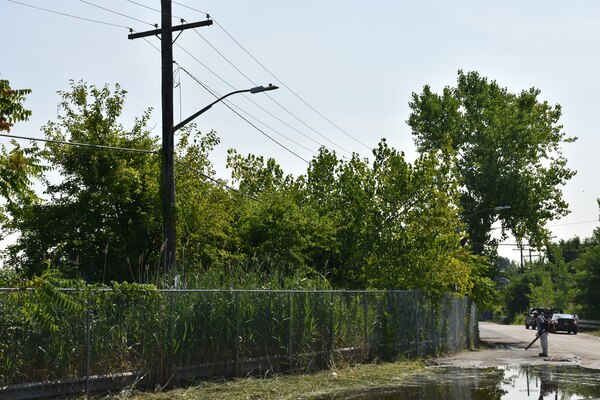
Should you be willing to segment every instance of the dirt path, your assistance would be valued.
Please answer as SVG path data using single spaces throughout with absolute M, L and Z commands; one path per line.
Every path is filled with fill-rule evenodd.
M 523 349 L 535 338 L 535 331 L 526 329 L 521 325 L 502 325 L 485 322 L 479 322 L 480 339 L 490 345 L 490 349 L 466 352 L 447 357 L 440 358 L 435 360 L 441 365 L 488 367 L 495 366 L 551 363 L 556 364 L 574 364 L 593 369 L 600 369 L 600 338 L 584 333 L 580 333 L 576 335 L 564 333 L 549 334 L 549 357 L 543 357 L 537 355 L 542 351 L 538 340 L 527 352 Z

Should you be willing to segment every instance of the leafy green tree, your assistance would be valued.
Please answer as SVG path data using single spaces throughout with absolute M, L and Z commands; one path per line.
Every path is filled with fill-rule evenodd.
M 355 156 L 346 162 L 324 148 L 312 162 L 305 178 L 307 203 L 333 224 L 336 238 L 333 245 L 319 255 L 324 258 L 319 264 L 327 266 L 326 273 L 337 288 L 421 289 L 437 293 L 452 289 L 467 294 L 473 293 L 476 263 L 469 259 L 459 243 L 463 227 L 458 215 L 458 197 L 457 184 L 447 168 L 434 157 L 425 155 L 412 164 L 406 161 L 404 154 L 389 147 L 384 139 L 373 152 L 374 158 L 372 164 Z
M 253 155 L 243 157 L 234 150 L 230 150 L 228 166 L 232 168 L 232 177 L 239 185 L 240 193 L 244 196 L 238 196 L 234 213 L 234 225 L 236 249 L 230 249 L 244 255 L 247 259 L 262 260 L 270 268 L 277 267 L 280 271 L 288 274 L 295 270 L 323 270 L 318 254 L 330 248 L 335 238 L 335 227 L 325 218 L 317 214 L 310 203 L 303 201 L 305 195 L 304 180 L 302 176 L 297 180 L 289 175 L 285 175 L 275 160 Z
M 213 130 L 204 136 L 195 131 L 195 126 L 191 125 L 180 131 L 180 137 L 176 150 L 177 161 L 175 171 L 176 190 L 178 249 L 178 270 L 184 272 L 199 271 L 207 268 L 216 263 L 224 264 L 237 261 L 235 255 L 230 250 L 236 248 L 232 225 L 236 205 L 234 196 L 228 192 L 223 183 L 215 178 L 215 172 L 209 160 L 209 154 L 220 141 Z
M 37 201 L 37 197 L 32 187 L 33 181 L 41 176 L 44 168 L 37 156 L 39 149 L 36 145 L 24 149 L 13 139 L 9 150 L 3 143 L 0 149 L 0 196 L 2 200 L 0 207 L 0 226 L 7 230 L 9 223 L 9 215 L 18 202 L 29 203 Z M 27 94 L 31 93 L 29 89 L 12 90 L 8 80 L 0 80 L 0 132 L 10 132 L 10 128 L 17 122 L 28 121 L 32 111 L 26 109 L 23 104 Z
M 57 143 L 48 143 L 43 153 L 44 158 L 63 178 L 57 184 L 46 179 L 44 183 L 48 201 L 32 204 L 22 203 L 13 213 L 12 227 L 21 233 L 17 242 L 9 248 L 9 264 L 29 276 L 40 273 L 48 263 L 71 276 L 78 275 L 90 281 L 133 280 L 146 270 L 155 266 L 160 253 L 161 239 L 158 185 L 159 159 L 151 154 L 91 147 L 70 146 Z M 149 116 L 149 111 L 136 121 L 131 131 L 125 130 L 118 122 L 124 102 L 126 92 L 117 85 L 112 93 L 107 86 L 102 88 L 71 82 L 70 91 L 61 92 L 60 114 L 57 122 L 49 122 L 43 129 L 48 139 L 151 151 L 155 151 L 159 148 L 146 127 Z
M 588 245 L 578 258 L 571 263 L 576 272 L 576 278 L 577 288 L 575 297 L 582 309 L 581 313 L 588 319 L 600 319 L 600 292 L 598 288 L 600 284 L 600 228 L 596 228 L 591 239 L 587 241 Z M 598 201 L 600 207 L 600 198 Z
M 23 104 L 27 95 L 31 93 L 31 89 L 12 89 L 8 80 L 0 80 L 0 131 L 9 131 L 15 122 L 27 121 L 31 115 L 31 111 L 25 108 Z
M 566 136 L 558 122 L 561 115 L 561 105 L 550 106 L 547 102 L 539 100 L 540 90 L 533 88 L 514 94 L 474 72 L 465 73 L 459 70 L 456 87 L 445 87 L 441 94 L 435 94 L 427 84 L 421 94 L 413 93 L 410 105 L 412 112 L 407 121 L 412 130 L 419 152 L 437 154 L 446 162 L 452 165 L 462 185 L 461 204 L 468 234 L 475 253 L 482 254 L 490 239 L 490 229 L 496 219 L 501 220 L 502 232 L 510 231 L 520 244 L 526 239 L 528 243 L 541 246 L 548 235 L 544 225 L 549 221 L 568 214 L 568 205 L 563 199 L 561 187 L 576 173 L 567 167 L 567 161 L 561 151 L 561 145 L 577 140 Z M 512 208 L 499 213 L 482 212 L 505 204 Z

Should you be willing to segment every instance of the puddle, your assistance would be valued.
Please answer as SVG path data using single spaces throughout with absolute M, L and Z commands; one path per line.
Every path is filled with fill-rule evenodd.
M 321 400 L 418 400 L 433 399 L 462 400 L 485 400 L 558 399 L 563 400 L 600 399 L 600 371 L 587 369 L 577 366 L 543 365 L 529 365 L 479 369 L 473 368 L 439 367 L 429 369 L 427 374 L 413 376 L 398 386 L 382 387 L 362 392 L 328 394 L 317 399 Z

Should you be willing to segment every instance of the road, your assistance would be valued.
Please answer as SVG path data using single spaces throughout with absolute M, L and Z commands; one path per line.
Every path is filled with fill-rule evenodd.
M 549 357 L 538 357 L 541 350 L 539 340 L 527 350 L 523 350 L 535 337 L 535 330 L 526 330 L 523 325 L 503 325 L 486 322 L 479 322 L 480 339 L 484 342 L 489 344 L 490 348 L 471 351 L 437 359 L 439 365 L 487 367 L 507 365 L 540 364 L 573 364 L 588 368 L 600 370 L 600 337 L 581 332 L 576 335 L 565 333 L 549 334 Z

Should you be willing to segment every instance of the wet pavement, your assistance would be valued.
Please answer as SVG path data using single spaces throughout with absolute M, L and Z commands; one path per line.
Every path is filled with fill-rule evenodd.
M 329 394 L 317 398 L 321 400 L 425 400 L 434 399 L 463 400 L 551 400 L 600 399 L 600 338 L 586 333 L 576 335 L 562 334 L 549 334 L 549 357 L 539 357 L 540 348 L 538 342 L 529 349 L 524 350 L 534 337 L 535 332 L 516 325 L 502 325 L 485 322 L 479 322 L 480 339 L 487 345 L 475 351 L 469 351 L 433 360 L 426 372 L 403 380 L 392 386 L 372 388 L 359 391 Z
M 423 400 L 436 399 L 459 400 L 482 400 L 557 399 L 564 400 L 587 399 L 600 399 L 600 372 L 578 366 L 548 364 L 544 365 L 507 366 L 492 368 L 431 367 L 424 373 L 413 376 L 397 385 L 366 390 L 325 395 L 317 398 L 321 400 Z

